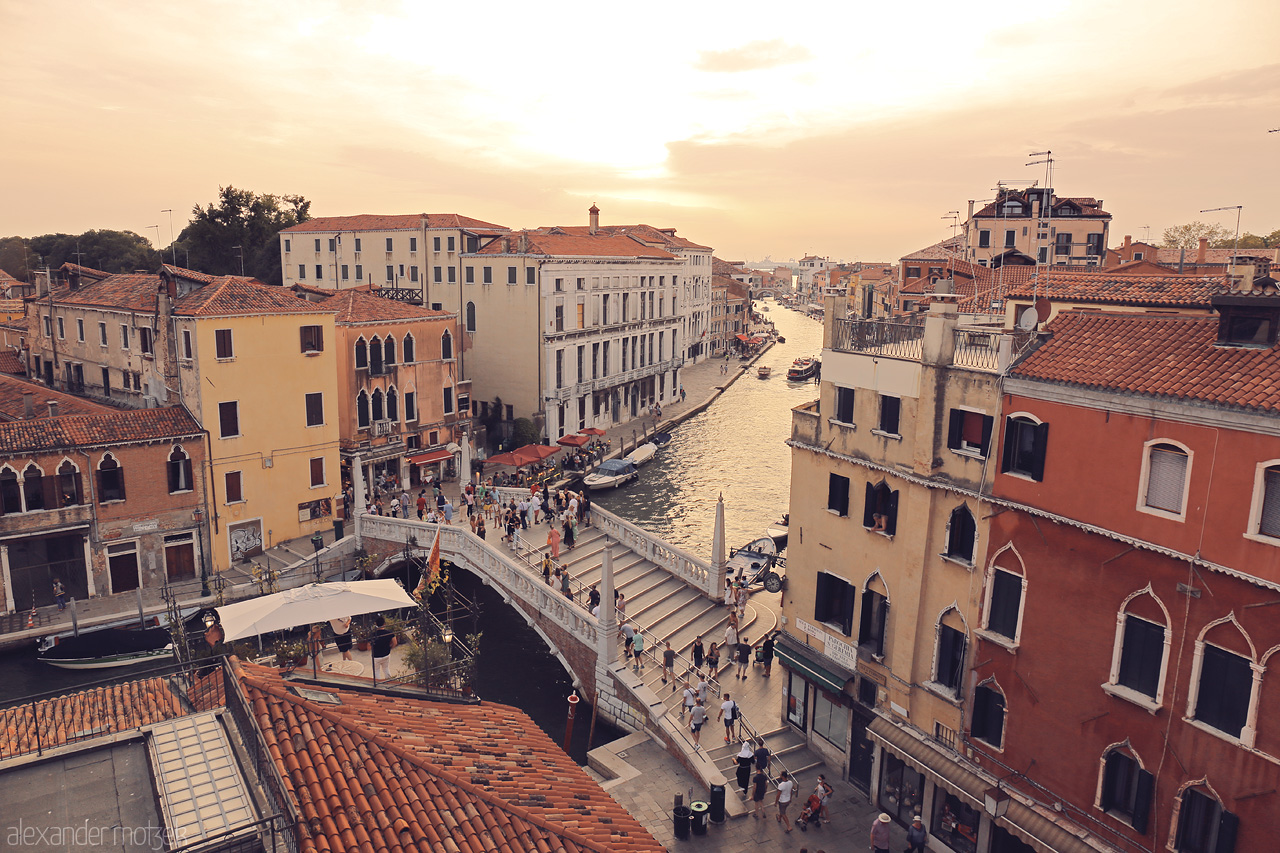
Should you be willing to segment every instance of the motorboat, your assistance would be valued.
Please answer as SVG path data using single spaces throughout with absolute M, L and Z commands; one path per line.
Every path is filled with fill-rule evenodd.
M 766 533 L 774 542 L 778 551 L 782 551 L 786 548 L 789 536 L 789 513 L 783 515 L 781 520 L 767 528 Z
M 729 576 L 733 577 L 735 585 L 744 583 L 748 586 L 762 584 L 768 592 L 777 593 L 783 588 L 783 577 L 776 569 L 785 566 L 785 561 L 780 555 L 772 537 L 766 536 L 754 540 L 732 552 L 726 562 L 726 570 Z
M 635 464 L 628 459 L 609 459 L 599 465 L 597 469 L 583 478 L 583 484 L 588 490 L 595 491 L 615 488 L 633 480 L 638 477 L 638 470 Z
M 795 359 L 787 374 L 787 379 L 791 381 L 805 381 L 814 377 L 818 369 L 819 361 L 815 358 L 804 357 Z
M 656 454 L 659 446 L 652 441 L 649 441 L 636 448 L 623 459 L 630 462 L 637 467 L 651 460 Z
M 654 444 L 660 449 L 670 442 L 673 434 L 666 432 L 656 432 L 650 437 L 650 442 Z
M 174 656 L 172 636 L 168 628 L 160 625 L 158 617 L 151 617 L 140 624 L 135 620 L 111 623 L 104 627 L 82 630 L 77 636 L 72 630 L 40 638 L 37 649 L 37 660 L 59 668 L 73 670 L 114 668 Z M 187 633 L 203 632 L 202 610 L 197 608 L 183 611 Z
M 767 365 L 758 366 L 757 373 L 759 379 L 768 379 L 771 375 L 771 367 Z

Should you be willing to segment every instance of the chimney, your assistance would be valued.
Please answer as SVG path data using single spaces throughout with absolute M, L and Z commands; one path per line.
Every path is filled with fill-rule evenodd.
M 76 270 L 68 272 L 67 279 L 68 286 L 70 290 L 75 291 L 79 289 L 80 281 L 80 273 Z
M 1121 250 L 1122 258 L 1127 261 L 1132 259 L 1130 251 L 1132 240 L 1131 235 L 1124 235 L 1123 245 Z
M 589 209 L 589 233 L 594 235 L 598 232 L 599 226 L 599 209 L 594 203 Z
M 1199 240 L 1195 264 L 1204 264 L 1206 260 L 1208 246 L 1208 242 L 1207 238 L 1202 237 Z
M 509 236 L 504 236 L 502 239 L 502 246 L 503 254 L 510 254 L 512 246 L 511 245 L 511 240 Z
M 518 252 L 521 254 L 527 254 L 528 250 L 528 240 L 527 233 L 521 232 L 518 242 Z
M 23 392 L 23 415 L 24 419 L 30 419 L 34 418 L 34 409 L 33 392 Z
M 59 414 L 59 409 L 57 401 L 53 400 L 49 400 L 47 403 L 50 417 L 57 417 Z

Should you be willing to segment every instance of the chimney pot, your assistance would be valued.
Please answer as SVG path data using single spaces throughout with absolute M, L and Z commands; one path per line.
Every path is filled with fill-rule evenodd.
M 34 418 L 34 396 L 32 392 L 23 392 L 23 410 L 25 419 L 29 419 Z
M 59 414 L 59 407 L 57 401 L 53 400 L 49 400 L 47 403 L 50 417 L 57 417 Z
M 599 227 L 599 209 L 594 203 L 589 209 L 589 230 L 592 235 L 597 234 Z

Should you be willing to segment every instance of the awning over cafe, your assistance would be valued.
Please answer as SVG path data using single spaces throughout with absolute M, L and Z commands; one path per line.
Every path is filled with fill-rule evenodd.
M 868 734 L 884 748 L 932 779 L 943 788 L 969 802 L 979 810 L 985 807 L 984 793 L 995 784 L 967 768 L 952 756 L 885 718 L 877 716 L 867 728 Z M 1097 846 L 1044 816 L 1015 798 L 1002 818 L 995 819 L 995 823 L 1033 847 L 1039 853 L 1098 853 L 1112 849 L 1099 841 Z
M 817 684 L 834 693 L 841 694 L 848 679 L 816 661 L 816 654 L 812 655 L 799 651 L 792 645 L 779 642 L 775 647 L 775 652 L 784 666 L 799 673 L 808 680 Z
M 573 434 L 562 437 L 557 440 L 557 444 L 575 447 L 580 447 L 590 440 L 589 436 L 577 434 Z
M 452 458 L 454 454 L 445 449 L 440 449 L 408 457 L 408 461 L 412 464 L 428 464 L 443 461 Z

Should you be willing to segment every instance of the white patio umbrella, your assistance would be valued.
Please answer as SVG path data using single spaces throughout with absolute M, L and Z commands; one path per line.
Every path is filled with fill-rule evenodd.
M 416 607 L 417 603 L 393 579 L 312 584 L 217 608 L 227 642 L 265 633 L 338 618 L 407 607 Z

